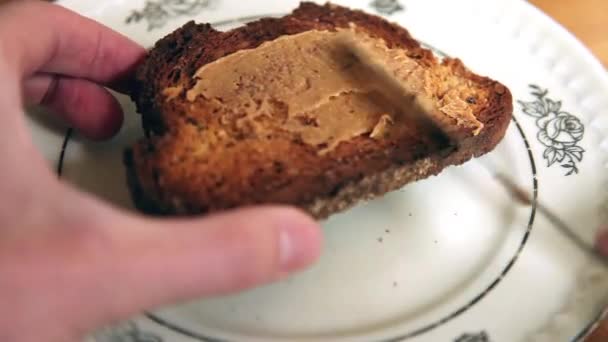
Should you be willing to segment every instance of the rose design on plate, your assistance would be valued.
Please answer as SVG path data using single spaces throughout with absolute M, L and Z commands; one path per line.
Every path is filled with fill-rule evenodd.
M 482 331 L 478 333 L 466 333 L 462 335 L 453 342 L 490 342 L 490 340 L 489 335 L 484 331 Z
M 148 31 L 162 27 L 167 23 L 169 19 L 187 15 L 191 16 L 197 14 L 203 9 L 210 7 L 211 3 L 211 0 L 159 0 L 155 1 L 146 1 L 143 9 L 139 10 L 134 10 L 125 20 L 126 24 L 135 23 L 145 19 L 148 23 Z
M 154 334 L 141 331 L 134 322 L 126 322 L 121 325 L 116 326 L 100 332 L 95 336 L 94 341 L 97 342 L 163 342 L 162 338 Z
M 584 127 L 580 120 L 572 115 L 564 112 L 557 113 L 553 113 L 541 118 L 537 121 L 537 125 L 542 129 L 538 136 L 539 140 L 546 146 L 562 149 L 569 146 L 573 146 L 582 139 L 584 132 Z M 577 157 L 578 161 L 583 157 Z
M 400 4 L 399 0 L 375 0 L 369 5 L 373 8 L 379 13 L 387 15 L 391 15 L 397 12 L 404 10 L 404 6 Z
M 583 139 L 585 130 L 584 126 L 580 120 L 575 116 L 562 110 L 562 102 L 553 100 L 547 97 L 548 90 L 544 90 L 535 85 L 531 85 L 532 92 L 531 93 L 536 99 L 530 102 L 518 101 L 522 107 L 524 113 L 528 115 L 536 118 L 536 125 L 540 130 L 537 135 L 538 141 L 546 147 L 542 157 L 547 161 L 548 168 L 557 163 L 567 170 L 566 175 L 570 175 L 580 172 L 576 163 L 582 161 L 585 150 L 577 144 Z

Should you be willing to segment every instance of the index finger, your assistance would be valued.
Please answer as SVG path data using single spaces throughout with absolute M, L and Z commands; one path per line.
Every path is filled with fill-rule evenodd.
M 0 50 L 4 58 L 22 75 L 28 76 L 40 71 L 86 79 L 106 85 L 111 85 L 124 79 L 145 55 L 145 49 L 126 37 L 90 19 L 86 18 L 58 5 L 37 1 L 25 1 L 5 4 L 0 12 Z

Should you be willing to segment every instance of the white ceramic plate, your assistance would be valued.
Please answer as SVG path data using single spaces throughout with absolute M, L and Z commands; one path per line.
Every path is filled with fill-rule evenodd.
M 495 78 L 509 86 L 515 97 L 515 118 L 502 144 L 490 155 L 462 166 L 449 168 L 438 177 L 422 181 L 325 221 L 326 248 L 321 260 L 314 268 L 279 283 L 236 295 L 165 308 L 100 332 L 95 338 L 99 342 L 220 341 L 441 341 L 469 342 L 490 341 L 565 341 L 581 339 L 597 320 L 608 297 L 608 278 L 605 271 L 561 234 L 537 205 L 543 205 L 590 244 L 602 222 L 608 224 L 608 75 L 601 65 L 568 33 L 526 2 L 515 0 L 374 0 L 344 0 L 337 3 L 384 15 L 408 28 L 416 38 L 450 55 L 459 57 L 476 72 Z M 259 16 L 284 14 L 297 6 L 297 1 L 249 0 L 106 0 L 102 1 L 64 0 L 58 3 L 114 28 L 146 46 L 190 20 L 214 23 L 218 29 L 229 29 Z M 75 134 L 65 139 L 65 130 L 32 115 L 31 123 L 35 138 L 50 162 L 59 165 L 63 145 L 62 178 L 117 204 L 130 207 L 121 160 L 123 148 L 143 134 L 129 99 L 120 97 L 129 118 L 120 134 L 109 143 L 89 143 Z M 506 175 L 532 197 L 532 205 L 517 204 L 496 179 L 494 172 Z

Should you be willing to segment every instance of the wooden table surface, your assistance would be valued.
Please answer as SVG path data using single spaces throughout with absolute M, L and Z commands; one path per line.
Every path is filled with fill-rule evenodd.
M 542 10 L 557 21 L 564 26 L 586 45 L 599 60 L 608 68 L 608 0 L 530 0 L 530 2 Z M 586 342 L 608 342 L 608 318 L 590 335 Z
M 548 14 L 563 25 L 582 41 L 608 69 L 608 0 L 530 0 L 530 2 Z
M 608 68 L 608 0 L 528 0 L 533 4 L 545 12 L 557 21 L 564 26 L 586 45 L 597 58 Z M 608 319 L 606 319 L 585 342 L 608 342 Z M 1 3 L 7 0 L 0 0 Z

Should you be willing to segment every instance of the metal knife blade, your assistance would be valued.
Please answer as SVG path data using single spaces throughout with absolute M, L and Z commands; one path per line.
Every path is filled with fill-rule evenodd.
M 368 46 L 362 43 L 352 34 L 345 32 L 340 32 L 338 39 L 338 44 L 357 60 L 361 68 L 359 71 L 363 72 L 369 82 L 374 85 L 391 104 L 398 109 L 400 115 L 406 115 L 427 132 L 437 137 L 443 138 L 444 142 L 453 145 L 457 145 L 458 137 L 453 135 L 453 132 L 443 126 L 433 118 L 432 111 L 432 105 L 426 102 L 421 98 L 405 89 L 401 81 L 396 78 L 392 70 L 378 60 Z

